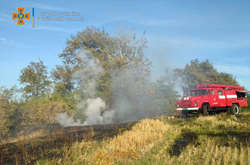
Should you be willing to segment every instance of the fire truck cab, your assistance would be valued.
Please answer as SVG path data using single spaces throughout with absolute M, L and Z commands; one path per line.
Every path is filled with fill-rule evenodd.
M 248 92 L 243 88 L 245 87 L 237 86 L 226 85 L 212 84 L 200 84 L 196 86 L 196 88 L 191 90 L 189 96 L 185 96 L 180 99 L 176 104 L 177 108 L 176 109 L 177 111 L 181 111 L 186 113 L 193 112 L 201 112 L 206 115 L 211 112 L 213 112 L 219 110 L 230 110 L 233 114 L 238 115 L 240 112 L 240 108 L 248 106 L 247 98 L 247 94 Z

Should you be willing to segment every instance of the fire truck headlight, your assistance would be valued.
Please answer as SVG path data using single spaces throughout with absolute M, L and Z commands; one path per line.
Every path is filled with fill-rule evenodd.
M 179 104 L 177 104 L 177 108 L 181 107 L 179 105 Z
M 198 105 L 199 104 L 195 103 L 194 106 L 197 107 Z

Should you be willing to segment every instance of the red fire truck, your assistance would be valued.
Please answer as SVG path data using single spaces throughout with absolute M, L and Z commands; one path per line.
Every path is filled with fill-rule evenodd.
M 182 111 L 183 113 L 196 112 L 200 112 L 204 114 L 205 115 L 209 114 L 210 112 L 214 112 L 218 110 L 230 110 L 233 114 L 238 115 L 240 112 L 240 108 L 248 106 L 247 96 L 248 92 L 243 88 L 245 87 L 237 86 L 226 85 L 212 84 L 200 84 L 196 86 L 196 88 L 191 90 L 190 95 L 191 96 L 185 96 L 180 99 L 176 104 L 177 108 L 175 109 L 178 111 Z

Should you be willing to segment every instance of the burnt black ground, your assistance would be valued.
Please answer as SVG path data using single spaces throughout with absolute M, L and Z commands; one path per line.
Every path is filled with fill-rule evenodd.
M 57 132 L 52 135 L 31 139 L 28 141 L 22 141 L 14 143 L 9 143 L 0 145 L 0 165 L 14 165 L 19 164 L 23 165 L 28 164 L 34 164 L 35 161 L 42 158 L 53 158 L 63 156 L 59 154 L 61 153 L 55 154 L 54 152 L 50 152 L 51 149 L 59 149 L 63 147 L 71 146 L 75 142 L 80 141 L 84 139 L 89 140 L 100 140 L 106 138 L 112 137 L 126 130 L 128 130 L 136 123 L 134 122 L 130 123 L 101 125 L 87 126 L 81 126 L 60 128 L 53 131 Z

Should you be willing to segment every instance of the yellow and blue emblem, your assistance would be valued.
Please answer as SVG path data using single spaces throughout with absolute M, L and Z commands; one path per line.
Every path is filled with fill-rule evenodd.
M 24 25 L 25 23 L 25 19 L 29 21 L 30 19 L 30 12 L 24 13 L 25 9 L 26 8 L 17 8 L 18 12 L 19 13 L 14 13 L 13 11 L 12 16 L 12 20 L 18 19 L 17 25 Z M 32 8 L 32 25 L 34 29 L 34 8 Z
M 18 19 L 17 25 L 24 25 L 25 24 L 25 20 L 24 22 L 25 18 L 26 20 L 30 20 L 30 13 L 29 12 L 25 13 L 24 14 L 25 8 L 18 8 L 18 13 L 12 13 L 12 20 Z

